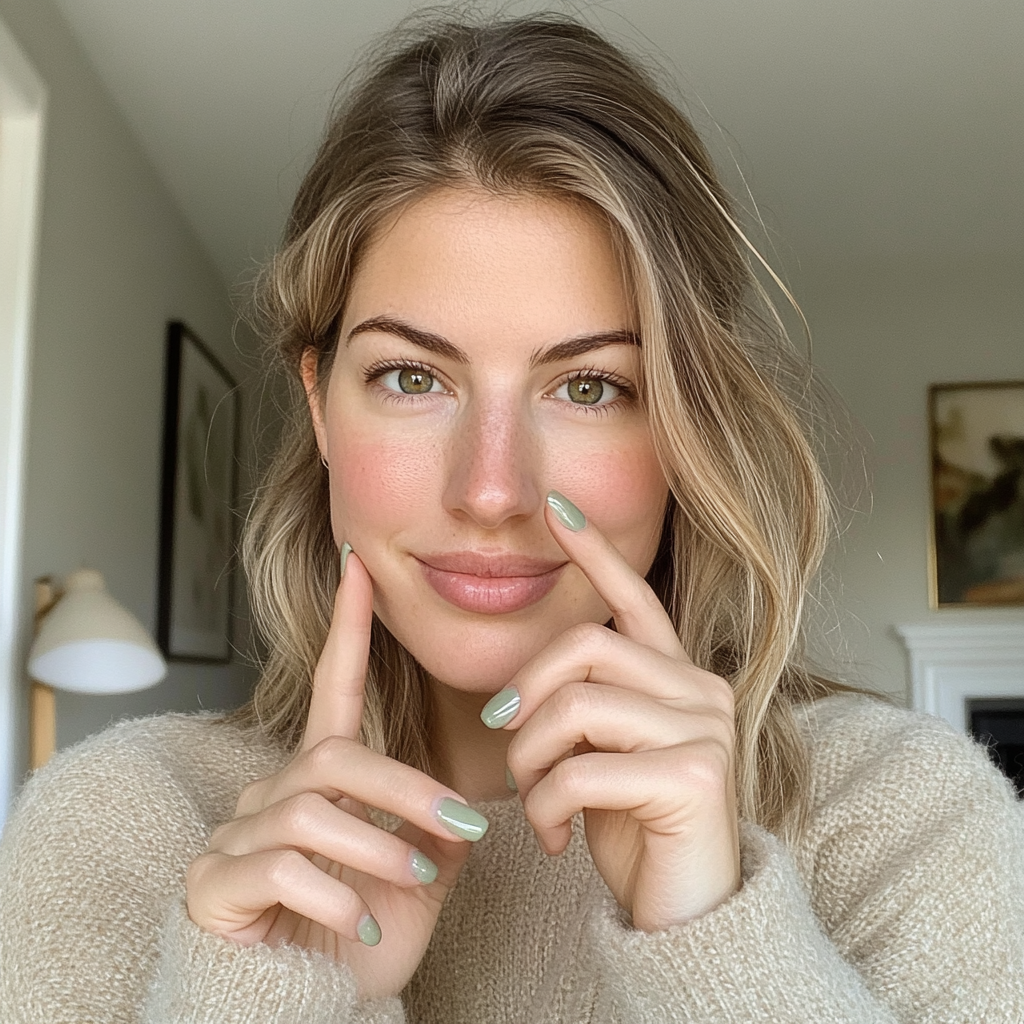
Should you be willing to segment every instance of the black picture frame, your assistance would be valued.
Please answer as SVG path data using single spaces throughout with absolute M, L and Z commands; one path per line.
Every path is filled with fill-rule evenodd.
M 1024 605 L 1024 380 L 940 383 L 929 387 L 929 426 L 931 457 L 931 540 L 929 553 L 930 603 L 932 608 Z
M 234 596 L 235 513 L 238 491 L 238 452 L 241 418 L 239 386 L 221 362 L 183 322 L 171 321 L 167 326 L 158 585 L 157 640 L 167 660 L 224 665 L 232 660 L 232 619 Z

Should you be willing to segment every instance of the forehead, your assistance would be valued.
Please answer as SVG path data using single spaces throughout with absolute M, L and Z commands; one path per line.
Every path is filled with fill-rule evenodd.
M 601 215 L 581 203 L 528 195 L 502 196 L 467 188 L 440 190 L 407 205 L 384 224 L 366 250 L 352 283 L 342 329 L 344 335 L 355 324 L 372 317 L 394 316 L 445 336 L 462 348 L 485 342 L 490 347 L 517 344 L 534 346 L 585 333 L 632 328 L 634 319 L 628 306 L 622 275 L 609 230 Z

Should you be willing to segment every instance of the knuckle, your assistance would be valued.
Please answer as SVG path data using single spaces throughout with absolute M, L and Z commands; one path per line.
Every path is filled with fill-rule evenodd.
M 594 703 L 593 684 L 577 683 L 565 683 L 552 697 L 553 709 L 560 724 L 567 727 L 578 728 L 579 724 L 585 720 Z
M 734 713 L 729 712 L 719 711 L 717 714 L 719 741 L 725 749 L 731 750 L 735 747 L 737 727 Z
M 210 886 L 212 880 L 227 861 L 227 855 L 214 852 L 207 852 L 197 857 L 187 866 L 185 880 L 186 892 L 193 893 L 204 890 Z
M 304 856 L 296 850 L 288 849 L 271 851 L 266 860 L 264 870 L 265 876 L 275 891 L 280 892 L 290 889 L 293 885 L 298 874 L 305 866 L 306 860 Z
M 232 822 L 225 822 L 215 828 L 210 837 L 208 848 L 211 851 L 219 850 L 225 846 L 233 830 L 231 827 Z
M 194 891 L 201 886 L 208 873 L 213 858 L 208 854 L 203 854 L 192 861 L 188 866 L 186 873 L 186 890 Z
M 522 742 L 520 738 L 522 733 L 516 732 L 513 736 L 506 753 L 506 761 L 507 767 L 511 770 L 514 775 L 518 775 L 525 771 L 527 765 L 522 752 Z
M 630 618 L 647 617 L 656 614 L 660 617 L 666 613 L 664 607 L 653 590 L 642 577 L 637 576 L 629 582 L 624 584 L 620 592 L 615 595 L 615 603 L 610 607 L 615 616 L 625 616 Z
M 250 814 L 262 808 L 263 804 L 263 788 L 265 780 L 254 780 L 245 785 L 240 792 L 236 806 L 236 816 Z
M 584 622 L 570 627 L 566 634 L 567 640 L 571 648 L 579 654 L 589 658 L 593 656 L 596 651 L 604 650 L 608 643 L 610 634 L 608 630 L 603 626 L 593 622 Z
M 535 829 L 548 827 L 548 807 L 546 802 L 540 798 L 538 787 L 534 787 L 526 796 L 523 801 L 523 812 L 526 818 Z
M 689 789 L 717 795 L 723 791 L 731 776 L 732 760 L 728 752 L 719 742 L 709 739 L 688 743 L 686 750 L 686 756 L 677 762 L 680 775 Z
M 564 759 L 553 768 L 551 773 L 554 777 L 555 784 L 565 793 L 573 796 L 581 793 L 584 788 L 588 773 L 588 767 L 585 756 L 571 756 Z
M 343 737 L 333 735 L 326 737 L 315 744 L 306 754 L 310 769 L 315 773 L 328 773 L 337 769 L 340 764 L 345 760 L 353 741 Z
M 720 709 L 731 717 L 734 717 L 736 705 L 736 696 L 733 688 L 730 683 L 720 676 L 713 676 L 712 691 L 716 698 Z
M 277 812 L 278 822 L 287 832 L 303 834 L 307 833 L 313 829 L 322 809 L 323 799 L 317 794 L 307 791 L 292 796 L 281 802 Z

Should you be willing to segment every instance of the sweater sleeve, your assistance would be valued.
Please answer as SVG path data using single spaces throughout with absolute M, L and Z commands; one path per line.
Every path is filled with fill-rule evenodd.
M 1024 813 L 1007 783 L 981 749 L 940 722 L 887 709 L 861 736 L 854 718 L 816 753 L 822 793 L 807 835 L 797 854 L 765 830 L 743 822 L 741 833 L 743 887 L 721 906 L 696 920 L 652 935 L 634 930 L 609 894 L 603 894 L 588 923 L 588 936 L 622 1018 L 640 1024 L 672 1020 L 722 1024 L 833 1022 L 878 1024 L 1017 1024 L 1024 1019 Z
M 356 1002 L 355 980 L 348 968 L 320 954 L 292 946 L 241 946 L 203 931 L 186 915 L 184 881 L 189 863 L 205 849 L 212 826 L 209 809 L 168 757 L 159 718 L 115 727 L 61 753 L 27 781 L 0 841 L 0 1020 L 12 1024 L 47 1021 L 53 1024 L 158 1024 L 275 1024 L 401 1024 L 405 1017 L 399 999 L 370 1004 Z
M 404 1019 L 401 1002 L 394 998 L 356 1005 L 355 982 L 351 973 L 322 955 L 294 946 L 269 947 L 262 944 L 244 947 L 201 930 L 188 916 L 183 896 L 172 902 L 161 932 L 158 962 L 142 1018 L 144 1024 L 215 1024 L 231 1022 L 285 1022 L 293 1024 L 400 1024 Z

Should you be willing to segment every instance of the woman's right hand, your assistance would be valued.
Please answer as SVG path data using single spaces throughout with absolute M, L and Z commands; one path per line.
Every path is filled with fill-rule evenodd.
M 240 794 L 234 818 L 214 831 L 208 849 L 189 866 L 186 882 L 188 914 L 198 927 L 243 945 L 292 943 L 347 963 L 356 976 L 360 999 L 398 995 L 410 979 L 425 952 L 441 908 L 469 853 L 469 843 L 449 830 L 437 816 L 445 797 L 463 806 L 444 805 L 472 821 L 474 815 L 459 795 L 424 773 L 368 749 L 359 742 L 372 617 L 372 581 L 360 560 L 350 553 L 335 603 L 330 631 L 316 669 L 305 733 L 295 757 L 281 772 L 248 785 Z M 366 809 L 368 805 L 405 819 L 394 835 L 371 824 Z M 487 827 L 477 814 L 477 836 Z

